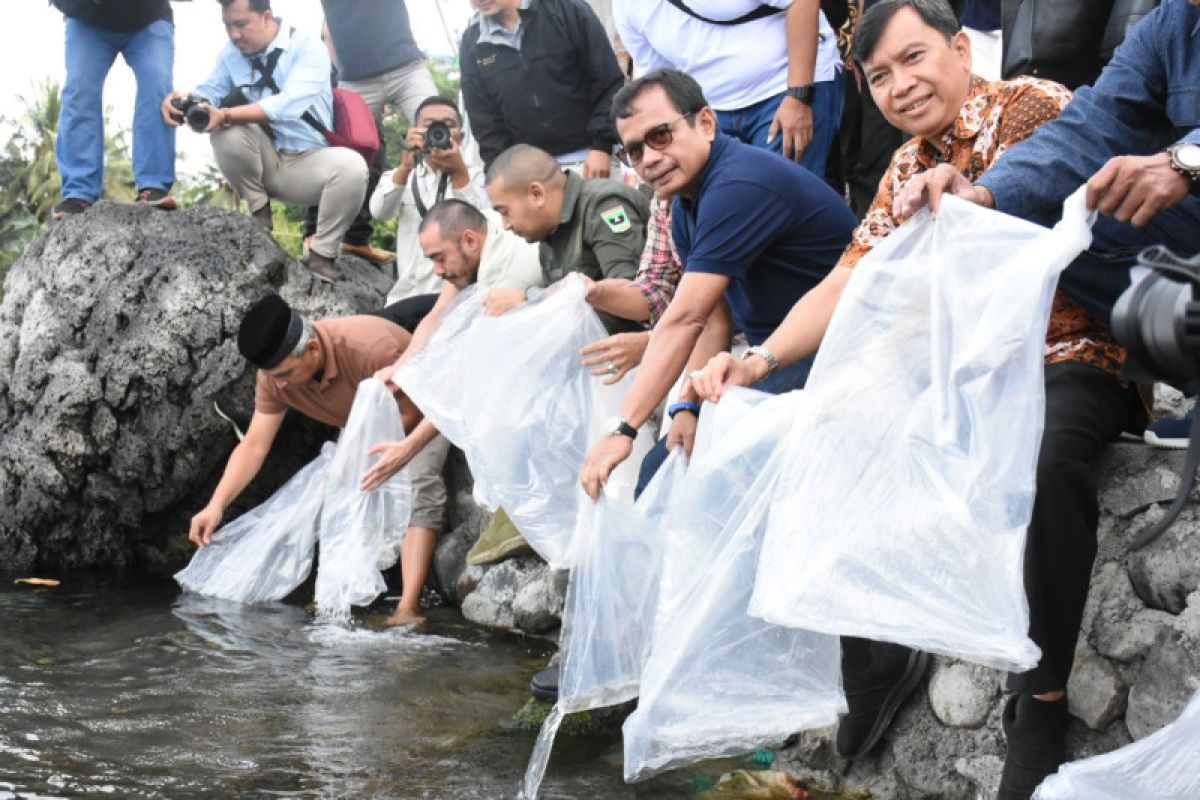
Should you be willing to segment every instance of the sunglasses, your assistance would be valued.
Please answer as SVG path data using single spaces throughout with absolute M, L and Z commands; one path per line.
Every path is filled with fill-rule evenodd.
M 618 158 L 627 166 L 635 167 L 642 162 L 644 155 L 644 150 L 647 146 L 656 151 L 662 151 L 673 143 L 673 126 L 676 122 L 695 116 L 698 112 L 692 111 L 656 126 L 647 131 L 642 141 L 619 147 L 617 153 Z

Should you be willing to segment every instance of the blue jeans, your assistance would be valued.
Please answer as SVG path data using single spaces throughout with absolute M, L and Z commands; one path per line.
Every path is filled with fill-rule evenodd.
M 175 129 L 163 121 L 159 107 L 173 85 L 174 25 L 161 19 L 135 32 L 110 31 L 73 18 L 67 18 L 65 50 L 67 75 L 63 91 L 56 147 L 56 157 L 62 181 L 62 196 L 94 202 L 102 195 L 105 147 L 102 91 L 105 79 L 118 54 L 122 54 L 135 74 L 137 89 L 133 127 L 133 172 L 137 189 L 156 188 L 169 191 L 175 180 Z
M 821 178 L 825 179 L 826 163 L 838 131 L 845 100 L 842 75 L 839 71 L 834 80 L 816 83 L 813 107 L 813 139 L 799 163 Z M 778 135 L 769 145 L 767 139 L 771 124 L 785 94 L 780 94 L 741 109 L 716 112 L 720 127 L 723 132 L 746 143 L 782 154 L 782 136 Z
M 1135 265 L 1138 253 L 1145 248 L 1157 244 L 1165 245 L 1186 258 L 1200 253 L 1200 198 L 1190 196 L 1176 206 L 1157 213 L 1146 226 L 1140 229 L 1101 215 L 1093 227 L 1093 244 L 1070 264 L 1060 279 L 1059 289 L 1086 308 L 1097 322 L 1109 323 L 1113 304 L 1130 283 L 1129 268 Z
M 750 388 L 771 394 L 781 394 L 804 387 L 815 357 L 811 356 L 778 371 L 753 384 Z M 667 437 L 662 437 L 645 456 L 640 467 L 638 480 L 635 490 L 635 498 L 640 495 L 668 456 Z

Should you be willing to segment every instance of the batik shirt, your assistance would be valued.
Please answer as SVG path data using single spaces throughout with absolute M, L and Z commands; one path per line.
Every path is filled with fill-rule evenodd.
M 896 151 L 869 210 L 855 232 L 838 265 L 852 268 L 867 253 L 899 226 L 893 214 L 893 203 L 911 178 L 942 163 L 950 164 L 973 183 L 1013 145 L 1027 138 L 1041 125 L 1057 116 L 1072 98 L 1069 90 L 1057 83 L 1028 77 L 1007 81 L 990 82 L 972 76 L 967 98 L 953 126 L 935 143 L 919 136 L 909 140 Z M 1126 353 L 1113 339 L 1108 326 L 1093 319 L 1081 306 L 1060 292 L 1056 292 L 1046 339 L 1045 364 L 1073 361 L 1087 362 L 1118 377 Z

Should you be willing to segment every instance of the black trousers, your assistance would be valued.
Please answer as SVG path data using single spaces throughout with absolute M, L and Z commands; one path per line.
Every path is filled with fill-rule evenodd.
M 868 89 L 860 92 L 854 74 L 847 74 L 845 81 L 845 102 L 836 145 L 832 150 L 826 177 L 828 182 L 841 194 L 845 192 L 852 210 L 860 220 L 864 217 L 877 192 L 881 180 L 889 165 L 894 152 L 909 137 L 889 123 L 875 104 Z
M 381 317 L 402 327 L 411 334 L 424 317 L 431 311 L 440 295 L 433 293 L 432 294 L 416 295 L 403 299 L 376 311 L 366 313 Z
M 1024 567 L 1025 586 L 1030 610 L 1030 637 L 1044 653 L 1037 667 L 1027 672 L 1009 676 L 1009 689 L 1024 694 L 1040 694 L 1065 689 L 1070 675 L 1097 548 L 1099 510 L 1096 462 L 1106 445 L 1140 420 L 1144 411 L 1134 386 L 1123 387 L 1117 379 L 1096 367 L 1074 361 L 1047 366 L 1045 373 L 1046 419 L 1037 468 L 1035 504 L 1027 537 Z

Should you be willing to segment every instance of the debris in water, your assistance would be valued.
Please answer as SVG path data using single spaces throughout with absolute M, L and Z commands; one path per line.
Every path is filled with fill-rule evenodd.
M 815 786 L 808 782 L 799 780 L 784 772 L 771 770 L 750 771 L 746 770 L 736 770 L 722 776 L 716 784 L 696 796 L 696 800 L 870 800 L 870 792 L 851 792 L 842 787 L 832 790 Z
M 24 584 L 36 586 L 57 587 L 60 585 L 60 581 L 55 579 L 31 577 L 15 579 L 14 584 Z

